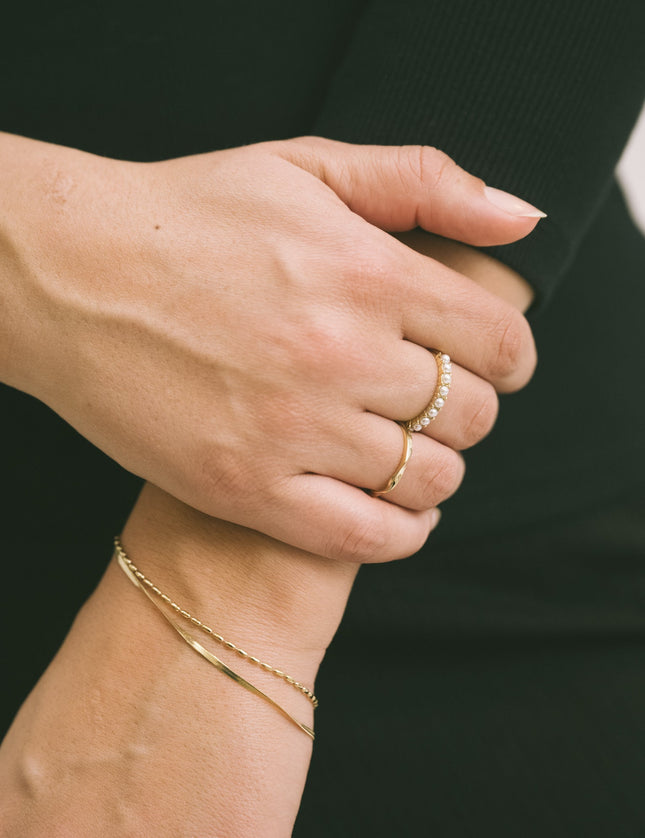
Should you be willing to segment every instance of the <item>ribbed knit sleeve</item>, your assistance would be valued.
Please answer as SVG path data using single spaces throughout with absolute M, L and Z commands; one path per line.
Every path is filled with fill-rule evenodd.
M 533 284 L 541 304 L 549 297 L 612 184 L 613 171 L 645 97 L 645 0 L 453 0 L 449 2 L 409 0 L 399 3 L 376 0 L 367 4 L 350 47 L 336 73 L 314 128 L 317 134 L 356 143 L 431 144 L 449 153 L 457 162 L 492 185 L 517 194 L 549 213 L 532 235 L 520 243 L 491 249 L 495 256 L 517 270 Z

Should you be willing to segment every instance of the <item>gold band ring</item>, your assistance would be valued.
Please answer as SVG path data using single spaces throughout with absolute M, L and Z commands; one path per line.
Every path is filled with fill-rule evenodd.
M 405 427 L 412 432 L 417 432 L 421 431 L 431 423 L 437 416 L 439 412 L 444 405 L 449 393 L 452 380 L 452 368 L 451 359 L 449 355 L 437 351 L 432 353 L 434 355 L 438 371 L 437 383 L 431 400 L 426 409 L 413 418 L 404 423 Z
M 413 447 L 412 435 L 404 423 L 397 422 L 402 431 L 404 440 L 404 446 L 402 456 L 396 470 L 382 490 L 373 490 L 370 492 L 372 496 L 377 497 L 387 494 L 395 488 L 400 481 L 404 473 L 411 456 Z

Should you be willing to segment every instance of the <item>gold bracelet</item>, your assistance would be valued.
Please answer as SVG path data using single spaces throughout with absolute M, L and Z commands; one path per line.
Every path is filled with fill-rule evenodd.
M 119 538 L 115 537 L 114 541 L 115 549 L 118 557 L 127 564 L 132 573 L 158 597 L 165 602 L 177 613 L 207 634 L 214 640 L 260 668 L 283 680 L 307 697 L 314 707 L 318 708 L 318 699 L 308 688 L 282 671 L 256 658 L 231 642 L 226 640 L 211 628 L 193 616 L 164 594 L 138 569 L 124 551 Z
M 280 678 L 295 688 L 309 699 L 314 708 L 318 707 L 318 699 L 309 689 L 280 670 L 269 665 L 250 655 L 243 650 L 226 640 L 203 623 L 179 606 L 165 594 L 137 568 L 125 552 L 117 536 L 114 540 L 115 550 L 114 556 L 118 564 L 133 584 L 140 589 L 166 620 L 190 646 L 216 668 L 249 691 L 263 698 L 300 729 L 313 739 L 315 738 L 314 731 L 307 725 L 298 721 L 287 711 L 271 698 L 231 669 L 222 661 L 205 648 L 188 632 L 170 617 L 155 600 L 153 594 L 169 605 L 176 612 L 219 642 L 242 657 Z

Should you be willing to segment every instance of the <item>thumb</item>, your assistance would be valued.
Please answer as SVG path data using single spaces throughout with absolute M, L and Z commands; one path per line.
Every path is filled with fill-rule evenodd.
M 482 180 L 469 174 L 444 153 L 429 146 L 374 146 L 349 144 L 317 137 L 304 137 L 280 143 L 280 154 L 294 164 L 312 173 L 328 185 L 351 210 L 376 226 L 391 232 L 409 230 L 416 227 L 475 246 L 485 246 L 509 243 L 527 235 L 545 214 L 516 196 L 485 185 Z

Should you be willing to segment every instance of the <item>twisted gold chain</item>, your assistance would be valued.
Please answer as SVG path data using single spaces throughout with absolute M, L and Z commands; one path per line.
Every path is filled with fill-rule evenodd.
M 114 542 L 116 554 L 127 566 L 137 579 L 178 614 L 205 633 L 218 643 L 260 668 L 276 676 L 302 693 L 312 704 L 315 709 L 319 703 L 315 695 L 305 686 L 281 670 L 270 665 L 245 651 L 231 642 L 226 640 L 210 627 L 192 615 L 180 606 L 164 593 L 136 567 L 124 550 L 118 537 L 114 537 Z

